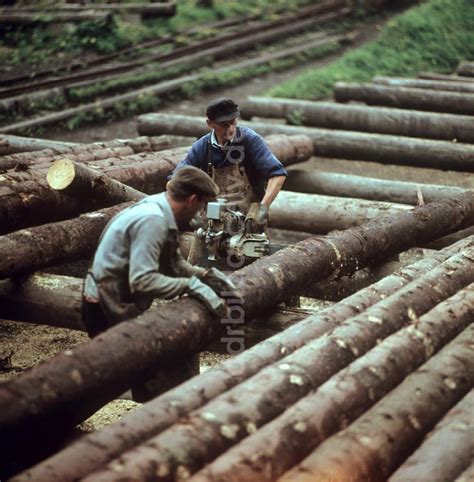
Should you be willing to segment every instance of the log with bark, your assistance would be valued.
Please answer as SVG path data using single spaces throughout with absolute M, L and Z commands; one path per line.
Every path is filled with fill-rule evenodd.
M 51 144 L 48 148 L 31 152 L 22 152 L 17 154 L 7 155 L 0 157 L 0 170 L 6 170 L 14 168 L 18 164 L 24 165 L 34 168 L 38 166 L 45 167 L 44 164 L 49 163 L 66 156 L 72 160 L 76 160 L 82 162 L 91 162 L 116 156 L 124 156 L 146 152 L 155 152 L 180 147 L 190 146 L 194 141 L 193 137 L 188 137 L 169 135 L 163 136 L 149 137 L 144 136 L 135 138 L 70 146 L 56 146 Z M 32 147 L 36 145 L 36 140 L 32 140 L 32 144 L 27 141 L 14 142 L 19 148 L 23 149 L 30 145 Z M 27 139 L 14 136 L 8 136 L 4 135 L 0 137 L 0 143 L 5 138 Z
M 317 172 L 294 168 L 288 171 L 288 177 L 284 185 L 284 190 L 313 194 L 348 197 L 413 205 L 440 200 L 444 198 L 449 197 L 466 192 L 466 189 L 450 186 L 436 185 L 380 179 L 327 172 Z
M 422 480 L 428 473 L 432 482 L 442 482 L 446 480 L 455 480 L 471 463 L 474 450 L 474 440 L 472 436 L 472 417 L 474 413 L 474 391 L 471 391 L 446 415 L 422 444 L 389 479 L 390 482 L 404 482 L 413 480 Z
M 457 67 L 456 70 L 456 74 L 461 76 L 470 77 L 474 77 L 474 62 L 470 61 L 461 61 Z
M 292 328 L 224 362 L 218 367 L 148 403 L 141 409 L 134 412 L 125 417 L 119 422 L 112 424 L 100 431 L 87 435 L 20 476 L 18 480 L 34 480 L 38 482 L 63 482 L 77 480 L 96 470 L 121 453 L 169 427 L 184 415 L 202 406 L 207 402 L 232 387 L 252 376 L 267 365 L 276 362 L 312 340 L 335 328 L 345 320 L 365 310 L 379 301 L 395 293 L 410 282 L 424 275 L 449 257 L 473 245 L 472 237 L 440 252 L 380 281 L 370 288 L 362 290 L 349 298 L 342 304 L 336 304 L 300 322 Z
M 106 206 L 99 199 L 91 197 L 84 202 L 71 199 L 49 189 L 45 182 L 46 170 L 37 168 L 26 171 L 5 174 L 0 181 L 0 197 L 2 208 L 0 212 L 0 234 L 4 234 L 20 228 L 72 217 L 86 211 Z M 167 178 L 181 159 L 185 157 L 188 148 L 178 148 L 154 153 L 145 152 L 120 158 L 112 158 L 94 161 L 90 164 L 112 178 L 148 194 L 156 193 L 164 190 Z M 286 165 L 307 160 L 312 154 L 312 144 L 306 136 L 295 135 L 291 136 L 280 135 L 268 137 L 267 143 L 274 154 Z M 78 154 L 77 158 L 69 156 L 73 160 L 83 160 L 84 156 Z M 49 167 L 49 161 L 44 165 Z
M 66 262 L 86 258 L 92 254 L 103 228 L 112 217 L 130 204 L 126 203 L 83 214 L 68 220 L 31 227 L 0 236 L 0 279 L 30 273 L 36 270 Z M 270 225 L 275 228 L 298 230 L 313 233 L 326 233 L 336 229 L 340 230 L 363 223 L 371 219 L 377 219 L 384 215 L 393 214 L 411 210 L 409 206 L 333 197 L 293 193 L 282 191 L 272 205 L 270 214 L 271 218 Z M 82 201 L 70 199 L 64 205 L 80 205 Z
M 261 482 L 271 482 L 298 463 L 323 441 L 352 422 L 393 389 L 407 376 L 468 326 L 474 316 L 474 284 L 435 307 L 417 320 L 416 325 L 410 325 L 387 338 L 365 355 L 359 358 L 326 382 L 315 392 L 301 399 L 282 414 L 215 460 L 192 478 L 193 482 L 204 481 L 213 482 L 222 481 L 257 480 Z M 423 480 L 425 474 L 435 474 L 430 470 L 418 471 L 418 477 L 409 477 L 398 479 L 405 481 Z M 454 477 L 445 477 L 438 480 L 452 480 Z M 468 446 L 464 439 L 464 450 Z M 466 468 L 461 464 L 457 464 L 462 469 Z M 442 450 L 446 450 L 446 445 L 442 445 Z
M 420 72 L 417 77 L 421 79 L 436 80 L 450 81 L 454 81 L 470 83 L 474 82 L 474 79 L 466 77 L 453 74 L 445 74 L 430 72 Z
M 10 154 L 25 152 L 36 151 L 43 149 L 49 149 L 55 151 L 60 152 L 66 148 L 77 146 L 79 144 L 59 141 L 54 141 L 46 139 L 42 139 L 22 137 L 11 135 L 2 134 L 0 137 L 0 156 L 4 156 Z M 2 159 L 0 157 L 0 168 L 3 169 L 1 162 Z
M 138 201 L 146 197 L 146 194 L 122 183 L 82 163 L 74 162 L 68 159 L 63 159 L 54 162 L 48 171 L 47 178 L 48 185 L 53 189 L 75 198 L 81 202 L 92 197 L 102 203 L 109 205 L 130 201 Z
M 296 121 L 300 124 L 308 126 L 386 134 L 433 139 L 456 140 L 462 142 L 474 142 L 474 119 L 468 115 L 459 115 L 440 113 L 435 114 L 426 112 L 380 107 L 369 107 L 361 105 L 347 105 L 328 102 L 323 102 L 278 98 L 257 97 L 251 96 L 244 103 L 241 111 L 244 119 L 250 119 L 254 116 L 276 118 L 283 118 L 291 123 Z
M 472 387 L 474 380 L 474 358 L 472 354 L 472 338 L 474 334 L 474 326 L 472 325 L 459 335 L 439 353 L 421 367 L 375 406 L 360 417 L 346 429 L 329 439 L 320 446 L 298 466 L 285 474 L 280 480 L 284 482 L 324 480 L 363 480 L 384 481 L 417 446 L 425 435 L 451 407 L 457 403 Z
M 395 87 L 379 85 L 367 83 L 360 84 L 343 82 L 337 82 L 334 91 L 334 97 L 336 101 L 341 102 L 357 101 L 372 105 L 381 105 L 406 109 L 466 115 L 474 115 L 474 94 L 453 92 L 446 92 L 433 90 L 404 87 Z
M 397 86 L 404 87 L 409 87 L 426 89 L 470 93 L 474 93 L 474 83 L 461 82 L 442 80 L 416 79 L 406 78 L 397 78 L 391 77 L 377 76 L 372 79 L 373 83 L 397 87 Z
M 445 169 L 474 171 L 474 145 L 443 141 L 419 139 L 379 134 L 375 134 L 305 127 L 291 126 L 273 123 L 253 122 L 248 121 L 243 123 L 264 136 L 271 134 L 306 134 L 312 139 L 314 148 L 314 155 L 344 159 L 371 160 L 384 163 L 407 164 L 411 166 L 430 167 Z M 142 135 L 155 135 L 171 133 L 200 136 L 209 131 L 204 119 L 190 116 L 161 114 L 145 114 L 138 117 L 138 132 Z
M 316 388 L 340 370 L 371 349 L 381 340 L 398 330 L 406 323 L 422 315 L 439 303 L 474 281 L 474 247 L 463 254 L 453 257 L 424 276 L 404 287 L 397 293 L 376 304 L 360 315 L 349 319 L 330 333 L 309 343 L 235 387 L 190 414 L 183 420 L 112 461 L 104 468 L 84 478 L 84 482 L 106 482 L 119 477 L 144 481 L 169 481 L 179 479 L 184 472 L 188 477 L 231 447 L 276 417 L 290 406 Z M 449 271 L 451 278 L 440 281 Z

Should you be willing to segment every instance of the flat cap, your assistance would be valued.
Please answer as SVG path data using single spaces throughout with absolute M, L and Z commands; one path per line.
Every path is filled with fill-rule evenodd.
M 217 185 L 207 173 L 202 170 L 192 166 L 186 166 L 175 172 L 172 177 L 167 186 L 167 190 L 171 192 L 172 195 L 183 198 L 191 196 L 193 194 L 197 194 L 201 196 L 216 197 L 219 193 L 219 188 Z
M 240 114 L 238 105 L 230 98 L 226 97 L 223 97 L 212 100 L 207 106 L 206 109 L 206 115 L 209 120 L 216 122 L 222 122 L 234 119 Z

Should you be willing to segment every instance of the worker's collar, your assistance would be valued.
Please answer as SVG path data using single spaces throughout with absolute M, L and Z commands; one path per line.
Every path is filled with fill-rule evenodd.
M 215 132 L 214 128 L 211 133 L 211 145 L 216 148 L 221 149 L 225 146 L 226 146 L 233 143 L 234 139 L 233 137 L 230 141 L 226 141 L 226 143 L 222 146 L 219 144 L 215 133 Z
M 164 214 L 168 223 L 168 226 L 170 230 L 178 230 L 177 224 L 172 210 L 167 197 L 166 192 L 159 194 L 159 196 L 157 202 L 162 208 Z

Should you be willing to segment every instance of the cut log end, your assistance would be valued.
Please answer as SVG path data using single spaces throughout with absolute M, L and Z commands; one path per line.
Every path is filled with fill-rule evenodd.
M 75 177 L 75 167 L 74 162 L 68 159 L 59 159 L 53 163 L 49 170 L 47 174 L 47 180 L 48 184 L 52 189 L 57 190 L 63 190 L 70 186 L 73 181 Z

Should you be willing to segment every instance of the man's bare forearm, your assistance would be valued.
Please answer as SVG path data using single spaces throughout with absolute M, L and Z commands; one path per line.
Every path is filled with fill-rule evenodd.
M 266 191 L 261 203 L 262 204 L 268 207 L 270 207 L 272 203 L 278 194 L 282 187 L 286 179 L 286 176 L 274 176 L 269 179 L 267 185 Z

